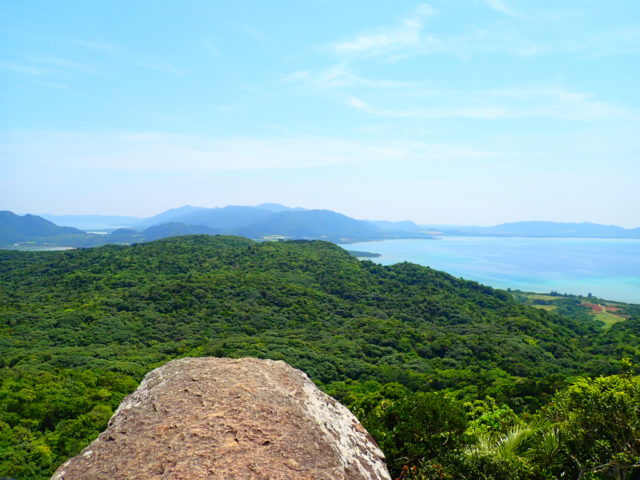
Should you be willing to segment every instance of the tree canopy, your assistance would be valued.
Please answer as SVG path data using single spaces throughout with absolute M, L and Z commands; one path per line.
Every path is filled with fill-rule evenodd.
M 316 383 L 355 411 L 384 447 L 394 473 L 401 474 L 403 464 L 419 467 L 421 472 L 453 472 L 451 465 L 461 465 L 490 476 L 469 478 L 500 478 L 496 472 L 514 470 L 508 463 L 492 464 L 484 453 L 500 448 L 501 434 L 538 442 L 556 428 L 573 429 L 569 412 L 578 412 L 577 403 L 565 398 L 580 381 L 559 396 L 553 395 L 581 377 L 624 374 L 623 356 L 640 363 L 640 317 L 632 311 L 629 319 L 605 330 L 592 317 L 561 315 L 523 305 L 508 293 L 405 262 L 390 267 L 356 259 L 335 245 L 322 241 L 256 242 L 238 237 L 187 236 L 128 246 L 110 246 L 61 252 L 28 252 L 0 251 L 0 477 L 41 479 L 95 437 L 124 396 L 132 391 L 145 373 L 173 358 L 185 356 L 249 356 L 284 360 L 309 374 Z M 565 456 L 576 471 L 590 472 L 607 462 L 613 468 L 626 469 L 636 450 L 621 450 L 613 440 L 601 437 L 612 445 L 586 457 Z M 561 437 L 567 453 L 589 437 Z M 538 427 L 527 420 L 544 411 L 551 428 Z M 527 455 L 523 456 L 522 471 L 532 473 Z M 511 431 L 524 425 L 532 431 L 528 434 Z M 586 412 L 574 414 L 594 426 Z M 596 436 L 616 425 L 603 423 Z M 616 384 L 615 388 L 626 392 L 627 384 Z M 626 413 L 638 406 L 629 402 Z M 483 443 L 485 450 L 472 449 Z

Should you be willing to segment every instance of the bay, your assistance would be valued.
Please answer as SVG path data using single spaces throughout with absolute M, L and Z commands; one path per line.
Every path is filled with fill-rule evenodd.
M 453 275 L 498 288 L 538 292 L 554 291 L 585 296 L 589 293 L 604 299 L 640 304 L 640 240 L 626 239 L 560 238 L 480 237 L 444 237 L 436 240 L 392 240 L 354 243 L 342 246 L 347 249 L 377 253 L 382 256 L 368 260 L 387 265 L 407 261 L 444 271 Z

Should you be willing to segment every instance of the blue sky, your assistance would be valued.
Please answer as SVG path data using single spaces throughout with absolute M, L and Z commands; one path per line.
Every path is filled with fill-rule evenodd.
M 293 206 L 332 209 L 358 218 L 411 219 L 422 223 L 487 225 L 519 220 L 586 221 L 640 227 L 640 1 L 436 0 L 426 3 L 403 1 L 165 1 L 26 1 L 0 2 L 0 208 L 25 213 L 150 215 L 184 204 L 208 206 L 278 202 Z

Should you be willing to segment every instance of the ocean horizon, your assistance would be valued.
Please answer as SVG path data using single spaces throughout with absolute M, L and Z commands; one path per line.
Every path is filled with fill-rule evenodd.
M 630 239 L 487 237 L 443 237 L 435 240 L 421 239 L 412 239 L 360 242 L 341 246 L 346 249 L 376 253 L 382 256 L 368 259 L 377 263 L 388 265 L 406 261 L 430 267 L 450 274 L 497 288 L 546 293 L 551 291 L 585 296 L 590 293 L 599 298 L 630 303 L 640 303 L 640 240 Z

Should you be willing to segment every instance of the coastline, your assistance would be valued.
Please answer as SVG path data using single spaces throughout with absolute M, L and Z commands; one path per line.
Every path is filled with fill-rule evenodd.
M 418 240 L 386 240 L 349 244 L 348 248 L 381 254 L 369 260 L 385 265 L 407 261 L 443 271 L 455 276 L 474 281 L 496 288 L 544 293 L 554 291 L 587 297 L 589 293 L 601 298 L 636 304 L 640 303 L 640 242 L 634 239 L 610 239 L 554 237 L 550 238 L 465 236 L 461 237 L 441 237 L 439 242 L 422 242 Z

